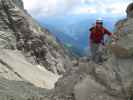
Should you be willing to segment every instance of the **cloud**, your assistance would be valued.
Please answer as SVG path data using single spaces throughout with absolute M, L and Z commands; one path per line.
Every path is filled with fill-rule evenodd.
M 103 11 L 105 13 L 117 14 L 126 15 L 126 12 L 125 11 L 129 3 L 130 2 L 122 2 L 118 1 L 120 2 L 111 3 L 107 3 L 107 5 L 100 5 L 102 6 L 101 9 L 102 7 L 101 11 Z
M 70 12 L 68 13 L 70 14 L 77 15 L 87 13 L 93 14 L 98 12 L 97 11 L 95 7 L 87 6 L 79 6 L 77 7 Z
M 71 9 L 75 6 L 81 3 L 81 0 L 23 0 L 24 2 L 25 10 L 26 8 L 29 12 L 31 14 L 36 17 L 40 17 L 51 16 L 62 14 L 63 14 Z
M 71 14 L 79 14 L 83 13 L 94 14 L 99 14 L 97 13 L 105 15 L 104 14 L 120 15 L 122 16 L 126 15 L 126 12 L 125 11 L 128 5 L 131 1 L 130 0 L 125 2 L 121 2 L 119 1 L 121 0 L 117 1 L 112 0 L 115 2 L 110 1 L 100 2 L 102 1 L 90 0 L 84 0 L 81 2 L 85 4 L 81 6 L 79 6 L 71 11 Z
M 34 16 L 38 17 L 41 16 L 45 16 L 47 13 L 47 15 L 51 15 L 54 14 L 56 9 L 57 9 L 57 5 L 55 4 L 59 3 L 57 1 L 59 0 L 22 0 L 24 1 L 24 5 L 25 7 L 29 12 L 30 13 Z
M 51 16 L 60 15 L 64 15 L 69 13 L 73 14 L 90 13 L 96 13 L 100 12 L 104 14 L 106 13 L 119 14 L 125 14 L 125 10 L 127 6 L 132 0 L 102 0 L 103 1 L 99 0 L 22 0 L 24 1 L 24 5 L 25 7 L 33 17 L 38 18 Z

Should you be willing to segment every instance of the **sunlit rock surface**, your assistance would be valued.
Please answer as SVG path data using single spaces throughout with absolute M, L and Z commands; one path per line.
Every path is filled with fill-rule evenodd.
M 16 100 L 41 100 L 46 99 L 44 95 L 41 94 L 46 93 L 50 91 L 45 89 L 53 89 L 55 84 L 61 76 L 69 67 L 65 66 L 68 64 L 71 63 L 68 56 L 66 55 L 65 51 L 61 45 L 61 44 L 57 43 L 55 38 L 51 35 L 47 29 L 43 28 L 29 15 L 25 9 L 24 9 L 22 0 L 0 0 L 0 54 L 0 100 L 9 100 L 7 99 Z

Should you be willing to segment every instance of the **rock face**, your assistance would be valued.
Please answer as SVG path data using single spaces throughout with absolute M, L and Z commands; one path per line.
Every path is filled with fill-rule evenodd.
M 22 51 L 30 62 L 34 64 L 40 64 L 46 68 L 47 69 L 57 74 L 62 73 L 66 72 L 65 71 L 64 63 L 65 59 L 68 59 L 62 47 L 56 42 L 55 38 L 51 36 L 47 29 L 44 29 L 34 20 L 32 18 L 24 9 L 23 4 L 21 0 L 1 0 L 0 3 L 0 15 L 1 13 L 0 20 L 0 40 L 1 48 L 7 49 L 11 49 L 13 50 L 17 49 L 21 51 Z
M 131 3 L 127 8 L 126 13 L 127 11 L 127 16 L 129 17 L 133 17 L 133 3 Z
M 43 65 L 44 66 L 49 70 L 57 74 L 65 72 L 64 64 L 64 60 L 67 59 L 68 59 L 62 47 L 56 41 L 51 35 L 48 31 L 47 29 L 42 29 L 44 28 L 40 27 L 38 23 L 34 21 L 30 15 L 24 10 L 21 2 L 19 4 L 18 0 L 13 1 L 16 2 L 14 3 L 13 4 L 12 0 L 6 0 L 8 1 L 3 0 L 2 2 L 3 6 L 3 10 L 4 8 L 7 15 L 8 16 L 4 16 L 5 20 L 8 19 L 5 17 L 8 17 L 9 23 L 11 23 L 12 24 L 7 26 L 12 28 L 9 28 L 13 31 L 12 35 L 15 36 L 17 43 L 16 44 L 17 48 L 22 51 L 27 53 L 28 56 L 34 56 L 35 61 L 34 59 L 33 63 L 36 62 Z M 22 5 L 20 6 L 18 8 L 18 5 Z M 9 43 L 13 43 L 15 42 L 11 42 Z M 10 5 L 8 4 L 9 2 L 10 4 Z M 15 39 L 11 39 L 14 40 L 16 40 Z
M 37 65 L 36 66 L 31 64 L 32 63 L 28 63 L 25 58 L 21 53 L 17 51 L 5 50 L 1 50 L 0 55 L 0 61 L 1 65 L 0 67 L 1 71 L 0 76 L 1 77 L 11 80 L 16 80 L 30 82 L 36 86 L 45 88 L 49 89 L 54 88 L 54 84 L 52 83 L 54 83 L 58 80 L 59 76 L 58 75 L 54 75 L 54 74 L 46 70 L 44 67 Z
M 66 55 L 64 50 L 61 44 L 57 43 L 55 38 L 51 35 L 47 29 L 43 28 L 29 15 L 25 9 L 24 9 L 22 0 L 0 0 L 0 54 L 0 93 L 0 100 L 32 100 L 42 100 L 40 91 L 41 89 L 37 90 L 36 86 L 37 87 L 50 89 L 54 88 L 54 85 L 60 76 L 58 75 L 61 74 L 68 70 L 69 67 L 66 67 L 66 63 L 71 65 L 71 63 L 68 56 Z M 45 94 L 45 91 L 41 92 Z M 36 96 L 33 99 L 32 96 Z
M 0 100 L 49 100 L 48 97 L 49 91 L 45 92 L 47 91 L 44 89 L 38 88 L 33 85 L 26 82 L 20 81 L 9 80 L 1 78 L 0 79 L 0 88 L 1 86 L 0 91 Z

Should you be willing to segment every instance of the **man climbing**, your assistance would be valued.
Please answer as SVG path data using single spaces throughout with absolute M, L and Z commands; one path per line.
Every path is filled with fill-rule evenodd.
M 91 50 L 90 48 L 91 54 L 91 60 L 97 63 L 99 63 L 103 62 L 102 56 L 102 52 L 101 51 L 103 50 L 100 50 L 101 46 L 102 46 L 106 45 L 104 43 L 104 35 L 106 35 L 106 34 L 110 36 L 112 38 L 116 38 L 116 36 L 112 35 L 114 34 L 110 32 L 105 28 L 103 26 L 103 21 L 101 20 L 96 20 L 96 25 L 90 28 L 90 40 L 89 38 L 90 42 L 90 46 Z

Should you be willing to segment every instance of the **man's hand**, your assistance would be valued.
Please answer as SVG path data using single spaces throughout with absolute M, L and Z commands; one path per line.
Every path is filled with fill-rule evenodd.
M 118 40 L 118 39 L 117 35 L 114 35 L 113 33 L 112 38 L 112 39 L 117 40 Z
M 110 44 L 114 45 L 118 43 L 116 42 L 120 39 L 117 37 L 118 36 L 113 34 L 111 37 L 112 37 L 112 43 Z
M 116 36 L 118 35 L 114 35 L 114 34 L 111 36 L 113 41 L 118 41 L 120 39 Z

